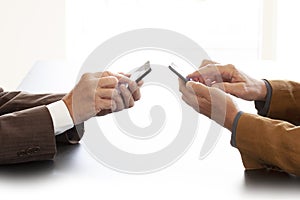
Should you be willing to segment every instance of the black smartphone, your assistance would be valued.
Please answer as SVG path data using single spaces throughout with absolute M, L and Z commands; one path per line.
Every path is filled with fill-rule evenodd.
M 186 83 L 188 81 L 189 81 L 186 77 L 182 75 L 183 73 L 179 71 L 181 71 L 178 66 L 177 66 L 173 63 L 172 62 L 169 66 L 169 69 L 173 72 L 182 80 Z
M 131 74 L 130 79 L 136 81 L 134 82 L 138 82 L 142 80 L 145 76 L 151 72 L 150 61 L 147 61 L 146 63 L 132 72 L 129 74 Z

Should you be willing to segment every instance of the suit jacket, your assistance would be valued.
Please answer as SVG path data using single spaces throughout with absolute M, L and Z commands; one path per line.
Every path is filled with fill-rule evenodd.
M 0 88 L 0 164 L 8 164 L 42 160 L 48 160 L 53 159 L 56 153 L 56 142 L 75 144 L 80 140 L 84 131 L 83 123 L 71 129 L 60 135 L 55 137 L 52 119 L 46 105 L 59 100 L 64 96 L 61 94 L 29 94 L 21 92 L 4 92 L 2 88 Z
M 282 170 L 291 174 L 300 175 L 300 93 L 300 84 L 292 81 L 269 81 L 272 89 L 272 93 L 270 105 L 268 112 L 265 117 L 251 114 L 243 113 L 238 121 L 236 133 L 236 144 L 241 154 L 244 166 L 248 169 L 268 168 Z

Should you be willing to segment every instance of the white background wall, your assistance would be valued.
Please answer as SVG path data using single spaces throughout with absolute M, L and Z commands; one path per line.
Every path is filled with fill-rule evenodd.
M 14 90 L 32 66 L 36 60 L 45 59 L 64 59 L 66 54 L 65 51 L 65 0 L 60 0 L 0 0 L 0 86 L 5 88 L 7 90 Z
M 235 0 L 162 0 L 99 0 L 66 0 L 66 6 L 67 10 L 66 14 L 67 28 L 67 58 L 71 61 L 80 64 L 86 59 L 87 55 L 103 42 L 108 39 L 118 34 L 135 29 L 144 28 L 160 28 L 172 30 L 181 33 L 195 41 L 205 49 L 213 59 L 220 61 L 234 60 L 236 59 L 255 60 L 259 58 L 260 25 L 262 1 L 256 0 L 243 1 Z
M 150 27 L 167 28 L 180 32 L 195 40 L 206 49 L 215 60 L 233 62 L 237 59 L 246 59 L 255 60 L 261 58 L 263 53 L 271 52 L 270 46 L 263 46 L 262 37 L 269 38 L 268 33 L 262 34 L 263 22 L 275 22 L 276 33 L 271 46 L 276 48 L 273 55 L 275 60 L 287 61 L 291 63 L 297 63 L 298 51 L 300 40 L 298 39 L 300 27 L 295 24 L 300 15 L 297 11 L 300 2 L 293 0 L 278 0 L 275 19 L 262 21 L 263 14 L 262 1 L 242 1 L 192 0 L 184 1 L 185 6 L 177 0 L 173 1 L 157 1 L 129 0 L 125 2 L 117 0 L 101 1 L 87 0 L 83 1 L 77 0 L 68 1 L 62 0 L 0 0 L 0 86 L 8 90 L 14 90 L 34 63 L 39 60 L 67 59 L 73 63 L 80 65 L 86 57 L 97 45 L 116 34 L 136 28 Z M 267 7 L 272 7 L 275 1 L 265 0 Z M 186 18 L 195 19 L 190 23 L 186 23 Z M 291 70 L 295 67 L 285 66 Z M 172 17 L 171 13 L 175 13 Z

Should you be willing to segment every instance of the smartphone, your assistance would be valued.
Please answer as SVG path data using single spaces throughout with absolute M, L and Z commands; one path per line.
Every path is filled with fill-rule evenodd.
M 178 66 L 177 66 L 173 63 L 172 62 L 169 66 L 169 69 L 173 72 L 182 80 L 186 83 L 188 81 L 190 80 L 185 77 L 186 76 L 181 75 L 183 74 L 179 68 Z
M 134 71 L 129 74 L 131 74 L 130 79 L 136 81 L 134 82 L 138 82 L 142 80 L 145 76 L 151 72 L 150 61 L 147 61 L 145 64 L 138 68 Z

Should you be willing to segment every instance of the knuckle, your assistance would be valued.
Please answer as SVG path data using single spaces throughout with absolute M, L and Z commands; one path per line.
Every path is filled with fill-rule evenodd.
M 202 63 L 205 64 L 207 64 L 211 62 L 210 60 L 206 59 L 204 59 Z
M 215 64 L 209 63 L 205 66 L 205 67 L 210 70 L 216 69 L 215 68 Z
M 110 75 L 111 73 L 108 71 L 103 71 L 102 73 L 102 77 L 105 77 Z
M 85 73 L 82 75 L 82 79 L 86 79 L 90 77 L 91 75 L 91 73 Z
M 228 64 L 225 66 L 231 69 L 231 70 L 235 70 L 236 69 L 234 65 L 232 64 Z
M 112 76 L 109 76 L 105 78 L 108 83 L 113 86 L 116 86 L 118 83 L 118 79 L 116 77 Z
M 202 62 L 201 66 L 204 66 L 209 64 L 213 62 L 212 61 L 207 59 L 204 59 Z

